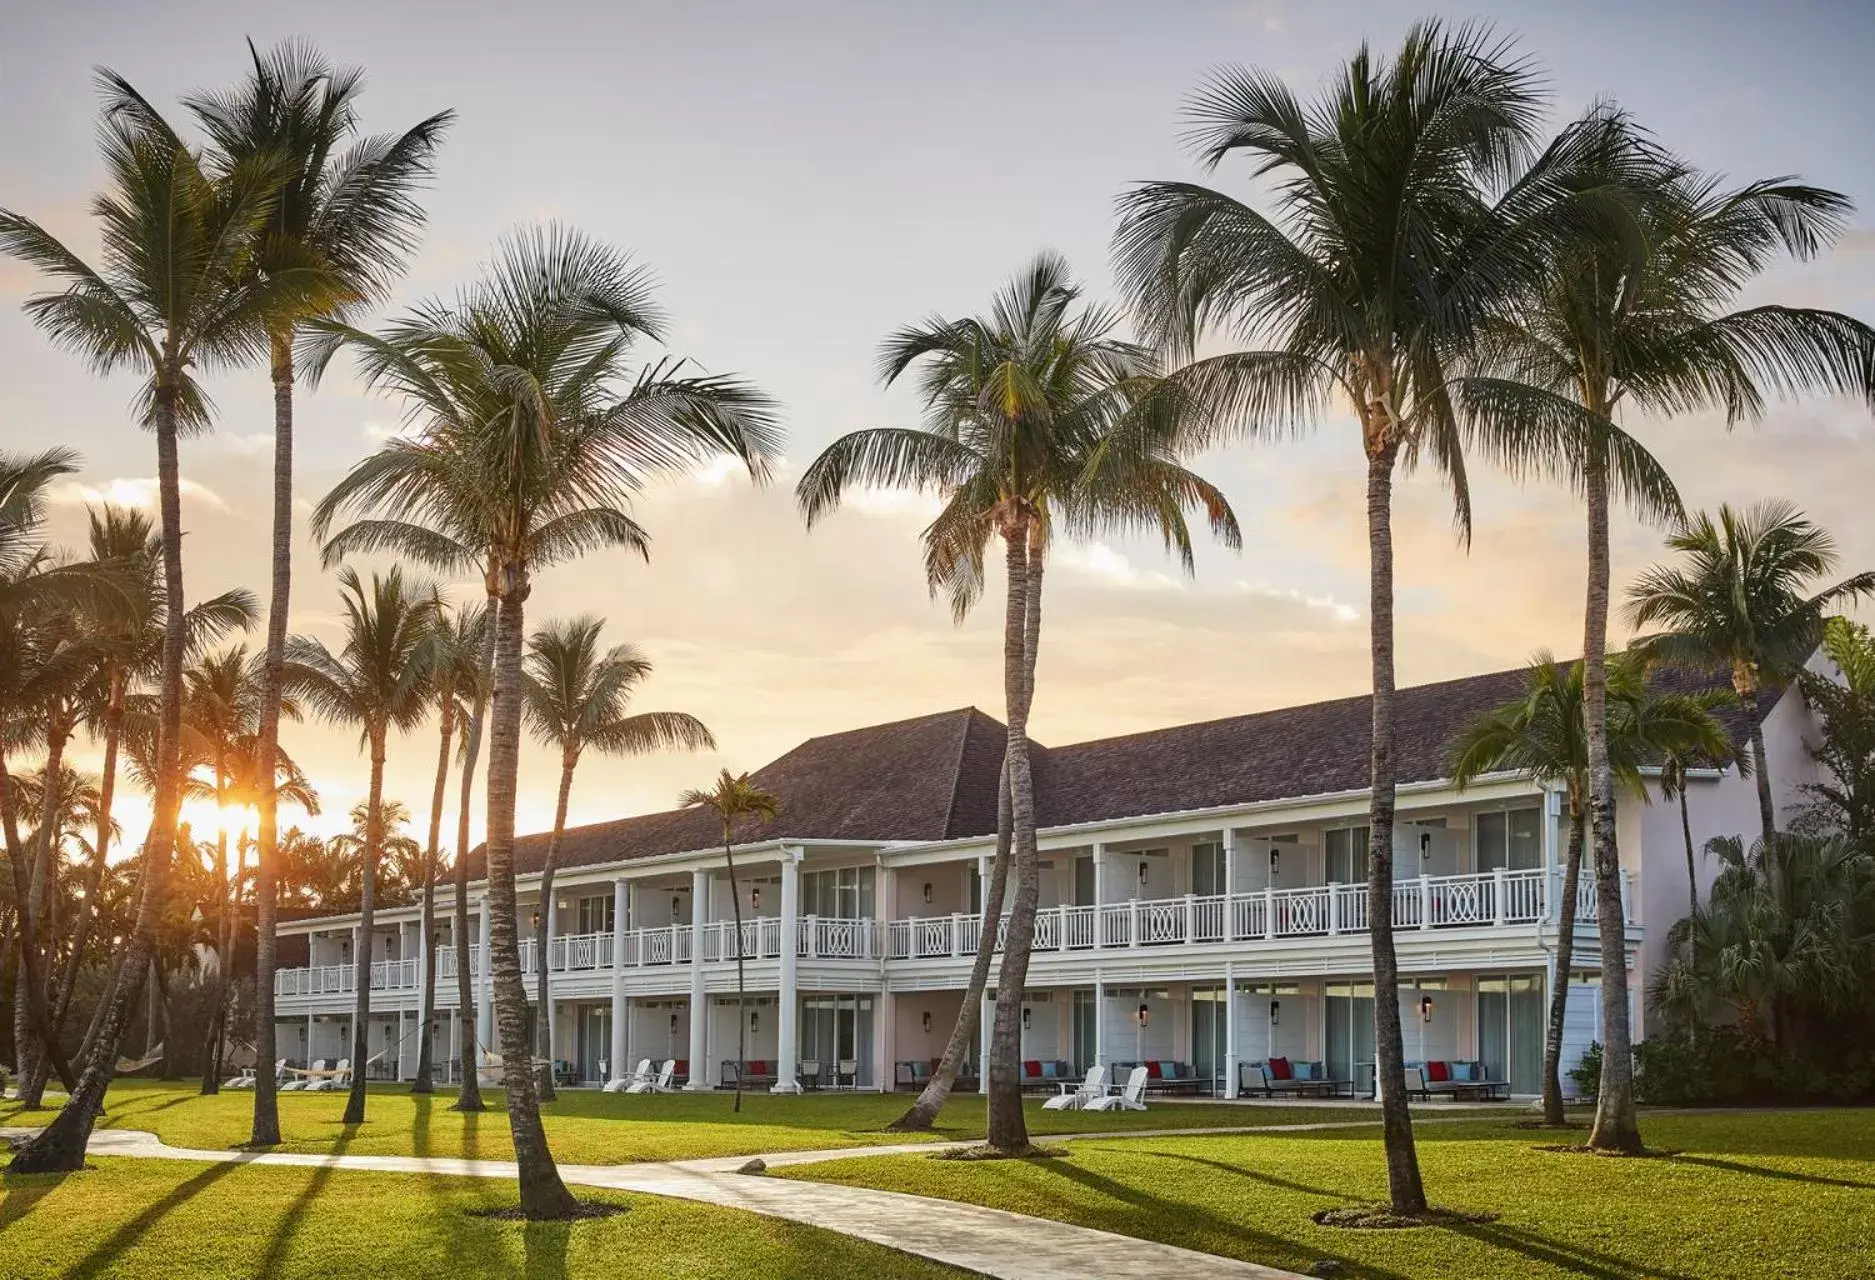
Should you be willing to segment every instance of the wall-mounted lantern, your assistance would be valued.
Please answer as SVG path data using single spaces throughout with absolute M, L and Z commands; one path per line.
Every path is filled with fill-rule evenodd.
M 1023 1007 L 1021 1015 L 1021 1024 L 1024 1031 L 1029 1030 L 1031 1025 L 1031 1010 L 1027 1007 Z
M 679 1015 L 673 1012 L 670 1016 L 670 1031 L 673 1036 L 677 1033 L 679 1026 Z
M 1435 1006 L 1432 997 L 1428 995 L 1422 997 L 1419 1003 L 1420 1014 L 1423 1022 L 1430 1023 L 1433 1019 Z
M 1139 883 L 1142 888 L 1148 884 L 1149 880 L 1149 868 L 1147 860 L 1142 857 L 1138 865 L 1138 877 Z
M 1269 1004 L 1269 1020 L 1272 1027 L 1279 1025 L 1280 1019 L 1280 1000 L 1271 1000 Z
M 928 1034 L 932 1027 L 932 1016 L 929 1010 L 922 1012 L 922 1030 Z
M 929 904 L 933 901 L 933 887 L 932 883 L 927 881 L 923 883 L 922 892 L 924 903 Z
M 1143 1002 L 1138 1005 L 1136 1016 L 1137 1025 L 1143 1029 L 1148 1025 L 1149 1015 L 1148 1005 Z
M 1274 878 L 1278 873 L 1280 869 L 1280 850 L 1272 846 L 1269 855 L 1269 869 L 1271 877 Z
M 752 887 L 750 894 L 751 909 L 759 912 L 761 900 L 761 893 L 759 887 Z

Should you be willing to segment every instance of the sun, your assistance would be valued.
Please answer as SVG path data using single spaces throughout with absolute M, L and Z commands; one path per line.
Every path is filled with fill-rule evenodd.
M 181 805 L 180 820 L 189 825 L 197 839 L 212 838 L 223 833 L 232 840 L 255 831 L 258 824 L 258 813 L 252 806 L 235 805 L 221 806 L 216 804 L 212 798 L 186 799 Z

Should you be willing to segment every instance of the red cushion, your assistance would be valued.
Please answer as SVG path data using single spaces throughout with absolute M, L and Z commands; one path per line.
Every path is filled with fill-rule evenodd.
M 1041 1074 L 1041 1064 L 1039 1060 L 1024 1060 L 1023 1065 L 1023 1073 L 1026 1078 L 1039 1078 Z
M 1275 1080 L 1289 1080 L 1293 1078 L 1293 1073 L 1290 1061 L 1285 1057 L 1273 1057 L 1268 1060 L 1269 1075 Z
M 1427 1078 L 1428 1082 L 1443 1082 L 1451 1080 L 1448 1064 L 1443 1061 L 1430 1061 L 1426 1064 Z
M 750 1074 L 758 1076 L 767 1074 L 767 1063 L 762 1060 L 754 1060 L 749 1063 Z
M 1163 1078 L 1162 1067 L 1160 1062 L 1156 1061 L 1149 1061 L 1145 1064 L 1148 1071 L 1148 1075 L 1150 1079 L 1159 1079 Z
M 674 1069 L 676 1074 L 688 1074 L 688 1064 L 687 1060 L 676 1060 Z

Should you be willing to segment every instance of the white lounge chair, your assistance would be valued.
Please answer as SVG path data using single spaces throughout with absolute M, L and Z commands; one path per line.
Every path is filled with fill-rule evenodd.
M 1081 1109 L 1091 1101 L 1106 1096 L 1105 1065 L 1095 1065 L 1087 1070 L 1085 1077 L 1081 1082 L 1065 1081 L 1058 1082 L 1059 1092 L 1057 1096 L 1045 1100 L 1042 1105 L 1044 1109 L 1058 1110 Z
M 603 1086 L 603 1092 L 638 1092 L 632 1087 L 642 1082 L 647 1084 L 653 1079 L 651 1059 L 641 1059 L 630 1076 L 619 1080 L 609 1081 Z
M 626 1088 L 627 1093 L 644 1093 L 648 1092 L 665 1093 L 674 1092 L 672 1083 L 674 1078 L 676 1063 L 674 1059 L 664 1061 L 655 1079 L 647 1078 L 641 1081 L 636 1080 Z
M 282 1091 L 305 1091 L 316 1077 L 304 1075 L 298 1075 L 280 1085 Z M 324 1071 L 326 1064 L 326 1060 L 321 1059 L 313 1061 L 309 1070 L 316 1071 Z
M 1130 1110 L 1145 1111 L 1147 1107 L 1143 1099 L 1149 1076 L 1146 1066 L 1136 1066 L 1132 1070 L 1122 1091 L 1093 1099 L 1084 1104 L 1087 1110 Z
M 312 1092 L 337 1091 L 350 1088 L 351 1063 L 350 1059 L 338 1059 L 333 1074 L 312 1080 L 307 1086 L 307 1091 Z

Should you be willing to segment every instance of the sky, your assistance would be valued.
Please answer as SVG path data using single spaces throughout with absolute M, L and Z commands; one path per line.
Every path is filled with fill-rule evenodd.
M 762 491 L 722 468 L 651 492 L 637 514 L 654 536 L 650 564 L 606 554 L 546 572 L 528 603 L 530 622 L 592 610 L 655 661 L 637 707 L 694 712 L 715 731 L 719 752 L 583 763 L 571 799 L 575 822 L 661 809 L 722 766 L 753 770 L 809 736 L 971 704 L 1000 714 L 1000 622 L 992 606 L 958 626 L 923 590 L 916 539 L 929 507 L 897 495 L 863 495 L 809 535 L 792 507 L 791 481 L 829 440 L 858 427 L 915 423 L 913 396 L 874 384 L 872 355 L 885 332 L 928 315 L 970 313 L 1041 247 L 1063 252 L 1095 299 L 1109 299 L 1114 197 L 1138 180 L 1201 176 L 1180 143 L 1182 102 L 1220 64 L 1258 65 L 1309 92 L 1364 39 L 1388 50 L 1424 3 L 1173 2 L 721 3 L 461 0 L 443 8 L 334 0 L 321 4 L 0 0 L 0 205 L 35 217 L 88 255 L 97 243 L 85 206 L 100 185 L 92 67 L 111 66 L 160 104 L 243 75 L 244 40 L 312 39 L 333 61 L 366 67 L 365 127 L 398 130 L 446 106 L 459 114 L 441 154 L 425 234 L 388 311 L 470 281 L 499 235 L 519 225 L 559 219 L 630 252 L 655 272 L 672 323 L 668 351 L 755 381 L 784 405 L 790 440 L 776 482 Z M 1231 447 L 1193 461 L 1230 496 L 1246 531 L 1240 554 L 1204 545 L 1189 579 L 1149 540 L 1061 546 L 1053 557 L 1032 734 L 1047 745 L 1364 692 L 1369 681 L 1362 474 L 1352 421 L 1337 412 L 1296 443 Z M 1831 306 L 1875 321 L 1875 150 L 1868 143 L 1875 5 L 1804 0 L 1582 0 L 1574 4 L 1478 3 L 1439 16 L 1489 20 L 1546 69 L 1556 122 L 1611 96 L 1690 160 L 1739 180 L 1791 173 L 1844 192 L 1864 208 L 1840 243 L 1817 261 L 1768 271 L 1743 299 Z M 1581 645 L 1582 514 L 1567 494 L 1475 473 L 1476 540 L 1457 545 L 1447 495 L 1429 476 L 1408 477 L 1398 492 L 1398 660 L 1403 684 L 1517 665 L 1542 648 L 1571 656 Z M 1787 497 L 1836 533 L 1850 568 L 1875 566 L 1869 413 L 1845 401 L 1776 406 L 1761 425 L 1729 433 L 1716 417 L 1626 421 L 1669 468 L 1690 507 Z M 52 536 L 76 546 L 89 502 L 153 503 L 154 443 L 130 421 L 131 378 L 97 379 L 31 328 L 18 307 L 38 286 L 26 268 L 0 260 L 0 448 L 77 447 L 86 465 L 55 497 Z M 266 582 L 271 413 L 263 371 L 215 375 L 216 430 L 183 446 L 186 587 L 189 598 Z M 336 582 L 321 570 L 302 517 L 342 472 L 399 428 L 400 406 L 365 393 L 343 367 L 300 398 L 293 630 L 338 643 Z M 282 739 L 325 797 L 317 830 L 339 829 L 366 785 L 356 735 L 335 725 L 299 724 Z M 425 823 L 437 747 L 429 726 L 391 744 L 387 789 Z M 524 754 L 519 821 L 524 831 L 550 823 L 557 761 L 537 748 Z M 1616 588 L 1661 555 L 1661 533 L 1623 518 L 1614 535 Z M 1243 194 L 1246 177 L 1227 168 L 1207 180 Z

